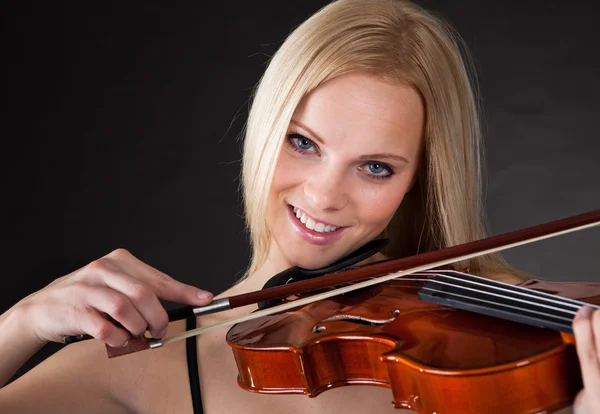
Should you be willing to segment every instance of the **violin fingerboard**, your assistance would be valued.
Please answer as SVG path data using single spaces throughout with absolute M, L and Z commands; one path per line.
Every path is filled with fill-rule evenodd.
M 573 334 L 572 325 L 572 316 L 570 312 L 559 307 L 553 308 L 545 304 L 541 305 L 536 302 L 530 302 L 517 298 L 505 297 L 501 298 L 491 297 L 485 293 L 474 293 L 466 291 L 458 287 L 441 286 L 433 280 L 424 284 L 418 293 L 418 297 L 424 301 L 452 308 L 459 309 L 538 327 L 547 328 L 566 333 Z

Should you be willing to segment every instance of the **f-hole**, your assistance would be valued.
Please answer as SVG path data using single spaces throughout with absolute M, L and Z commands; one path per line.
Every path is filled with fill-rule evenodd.
M 357 315 L 346 314 L 336 315 L 322 320 L 313 326 L 312 331 L 314 333 L 319 333 L 325 331 L 326 327 L 321 325 L 328 322 L 334 322 L 338 321 L 347 322 L 353 323 L 361 325 L 373 326 L 378 325 L 384 325 L 394 321 L 400 314 L 400 310 L 395 310 L 389 313 L 393 316 L 387 319 L 372 319 Z

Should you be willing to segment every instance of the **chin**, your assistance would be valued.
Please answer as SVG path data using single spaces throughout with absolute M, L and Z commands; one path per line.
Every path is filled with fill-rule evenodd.
M 329 259 L 321 257 L 315 258 L 315 257 L 308 258 L 299 258 L 291 262 L 296 264 L 294 265 L 302 268 L 311 270 L 315 269 L 319 269 L 327 266 L 333 263 L 338 260 L 338 257 Z
M 341 246 L 336 246 L 336 248 L 331 249 L 332 246 L 328 249 L 321 246 L 312 246 L 312 248 L 305 246 L 299 246 L 291 243 L 283 245 L 286 246 L 281 251 L 286 258 L 290 266 L 296 266 L 307 269 L 319 269 L 330 265 L 350 253 L 354 248 L 347 250 L 340 249 Z

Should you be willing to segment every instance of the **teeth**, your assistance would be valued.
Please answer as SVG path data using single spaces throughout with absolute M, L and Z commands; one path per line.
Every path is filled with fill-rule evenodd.
M 309 229 L 318 232 L 332 232 L 338 229 L 340 227 L 333 226 L 325 223 L 315 222 L 312 218 L 308 218 L 303 211 L 297 208 L 298 207 L 293 207 L 293 210 L 296 216 L 299 220 L 302 223 Z

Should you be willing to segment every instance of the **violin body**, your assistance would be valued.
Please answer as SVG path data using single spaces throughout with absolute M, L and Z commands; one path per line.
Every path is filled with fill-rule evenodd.
M 578 361 L 572 336 L 549 329 L 532 326 L 419 300 L 418 291 L 423 285 L 419 282 L 397 279 L 283 312 L 234 325 L 225 336 L 233 351 L 239 371 L 238 382 L 243 389 L 260 393 L 299 393 L 314 397 L 331 388 L 349 385 L 376 385 L 390 388 L 393 407 L 413 410 L 419 413 L 528 413 L 551 412 L 571 404 L 582 385 Z M 520 285 L 528 288 L 596 304 L 600 303 L 600 283 L 549 282 L 533 279 Z

